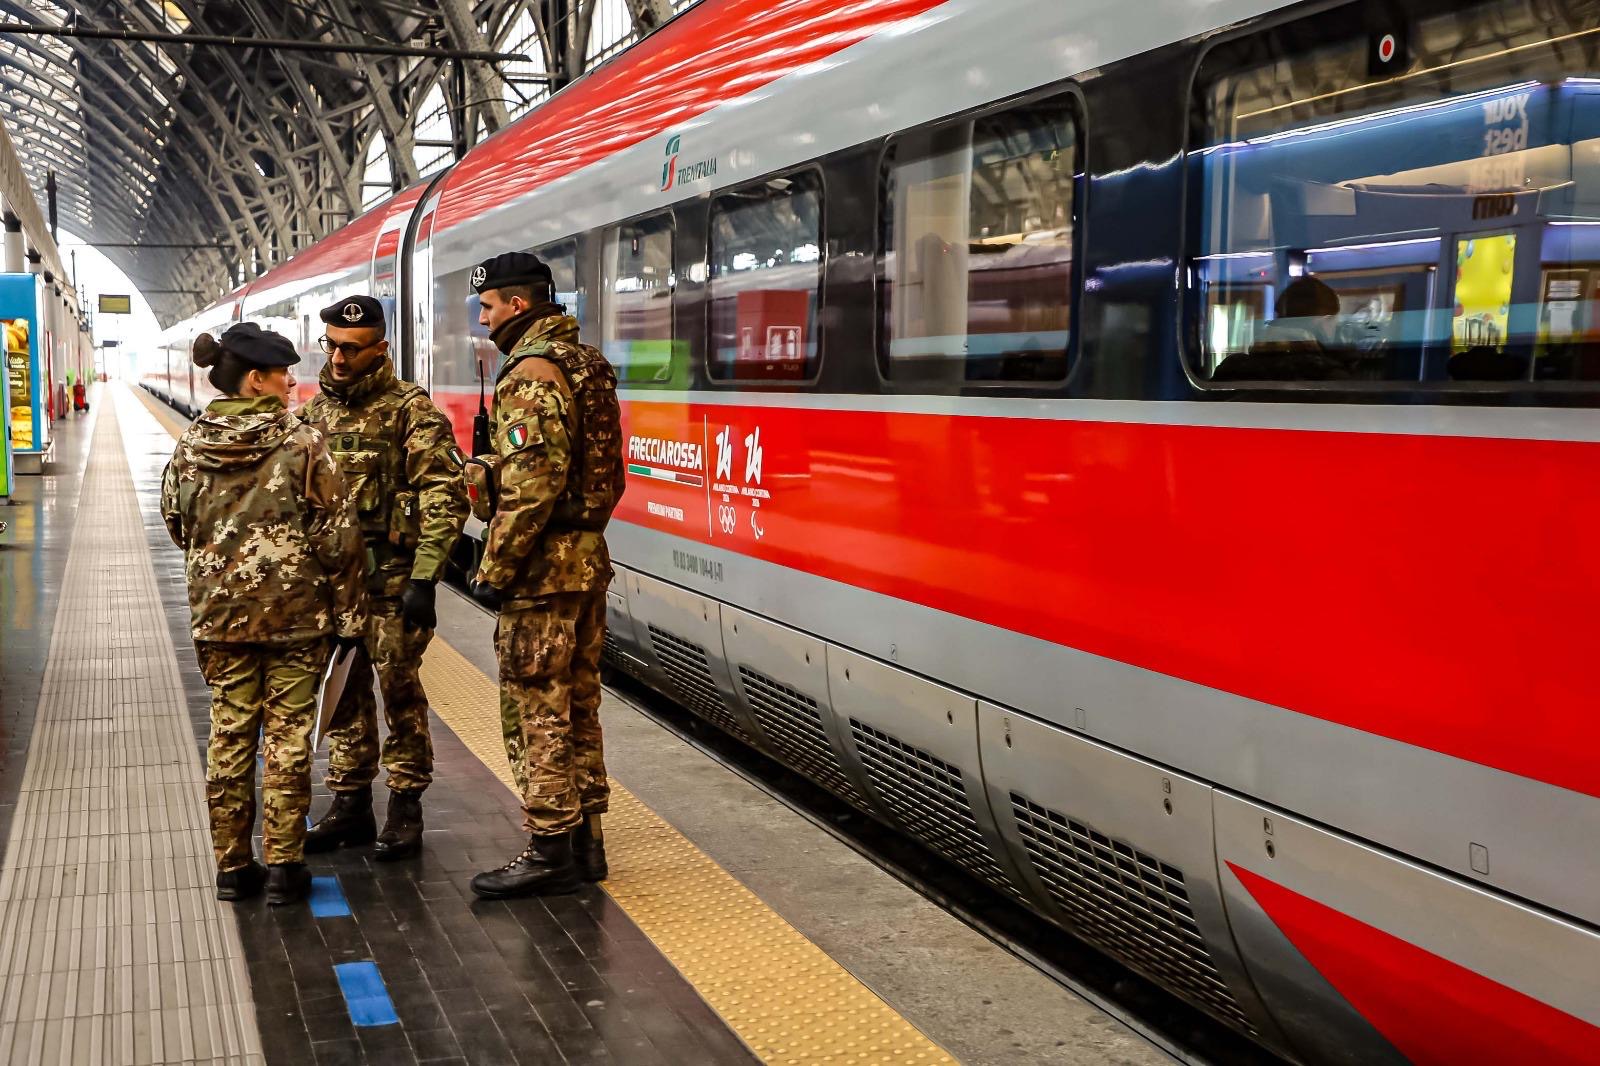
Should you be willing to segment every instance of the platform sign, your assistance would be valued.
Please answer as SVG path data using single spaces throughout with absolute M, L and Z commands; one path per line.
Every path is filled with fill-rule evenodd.
M 43 339 L 39 309 L 40 280 L 35 274 L 0 274 L 0 326 L 3 330 L 5 367 L 8 388 L 7 411 L 9 422 L 8 440 L 14 453 L 42 453 L 48 436 L 48 425 L 44 409 L 45 389 L 41 367 L 41 346 Z
M 121 295 L 101 294 L 98 298 L 98 311 L 102 314 L 132 314 L 131 295 Z

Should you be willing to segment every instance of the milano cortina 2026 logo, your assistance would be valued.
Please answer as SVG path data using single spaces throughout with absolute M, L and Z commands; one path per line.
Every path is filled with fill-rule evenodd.
M 663 165 L 659 187 L 661 191 L 667 191 L 681 185 L 711 177 L 717 172 L 717 158 L 713 157 L 679 166 L 679 161 L 681 146 L 681 136 L 676 134 L 669 137 L 665 151 L 666 159 Z

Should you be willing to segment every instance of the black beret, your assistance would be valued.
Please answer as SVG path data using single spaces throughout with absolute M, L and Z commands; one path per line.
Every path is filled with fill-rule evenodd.
M 320 317 L 324 323 L 340 327 L 353 328 L 386 328 L 386 322 L 382 306 L 378 300 L 366 295 L 355 295 L 343 299 L 321 310 Z
M 300 362 L 300 357 L 292 343 L 286 338 L 274 332 L 267 330 L 252 322 L 242 322 L 231 326 L 220 335 L 219 342 L 222 348 L 254 366 L 265 368 L 294 365 Z
M 549 266 L 533 254 L 524 252 L 509 252 L 487 259 L 474 268 L 471 277 L 471 285 L 474 291 L 479 293 L 508 286 L 542 284 L 553 286 L 553 276 Z

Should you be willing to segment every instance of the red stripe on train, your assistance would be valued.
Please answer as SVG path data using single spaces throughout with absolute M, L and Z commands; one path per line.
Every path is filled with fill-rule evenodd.
M 449 176 L 437 214 L 436 233 L 518 198 L 538 187 L 684 123 L 726 102 L 743 97 L 782 77 L 855 44 L 884 29 L 937 6 L 944 0 L 870 0 L 820 5 L 811 0 L 709 0 L 683 14 L 599 70 L 562 91 L 521 122 L 472 150 Z M 641 183 L 657 181 L 664 156 L 639 176 Z
M 1468 1063 L 1600 1064 L 1600 1028 L 1230 863 L 1229 868 L 1288 939 L 1340 994 L 1407 1058 L 1418 1066 L 1458 1066 Z
M 889 595 L 1598 796 L 1600 683 L 1588 659 L 1600 645 L 1600 613 L 1593 610 L 1600 565 L 1587 533 L 1600 528 L 1599 444 L 661 404 L 633 400 L 626 405 L 631 436 L 700 443 L 710 480 L 745 486 L 747 439 L 759 429 L 762 500 L 710 494 L 666 483 L 633 477 L 619 517 Z M 724 425 L 733 451 L 726 477 L 716 477 L 716 438 Z M 651 500 L 702 518 L 676 523 L 649 512 Z M 736 510 L 723 535 L 724 505 Z
M 642 465 L 672 466 L 671 442 L 696 445 L 705 453 L 696 474 L 738 490 L 729 494 L 632 475 L 618 518 L 1591 795 L 1600 795 L 1600 677 L 1590 660 L 1600 646 L 1600 553 L 1590 543 L 1600 524 L 1600 444 L 674 404 L 628 400 L 624 418 Z M 465 447 L 477 397 L 443 394 Z M 759 430 L 759 482 L 747 482 L 748 439 Z M 717 471 L 717 436 L 726 428 L 731 455 L 725 471 Z

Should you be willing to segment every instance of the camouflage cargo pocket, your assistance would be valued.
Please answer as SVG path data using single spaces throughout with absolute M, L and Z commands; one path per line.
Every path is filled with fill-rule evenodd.
M 569 672 L 577 641 L 575 621 L 550 608 L 540 607 L 526 610 L 510 611 L 502 614 L 497 625 L 495 640 L 500 675 L 503 680 L 534 682 L 564 676 Z
M 395 494 L 390 502 L 388 538 L 390 544 L 401 549 L 412 549 L 420 542 L 421 522 L 418 494 L 412 491 L 404 491 Z
M 340 453 L 338 458 L 358 513 L 358 520 L 364 532 L 387 534 L 382 464 L 384 459 L 380 453 L 367 451 Z

